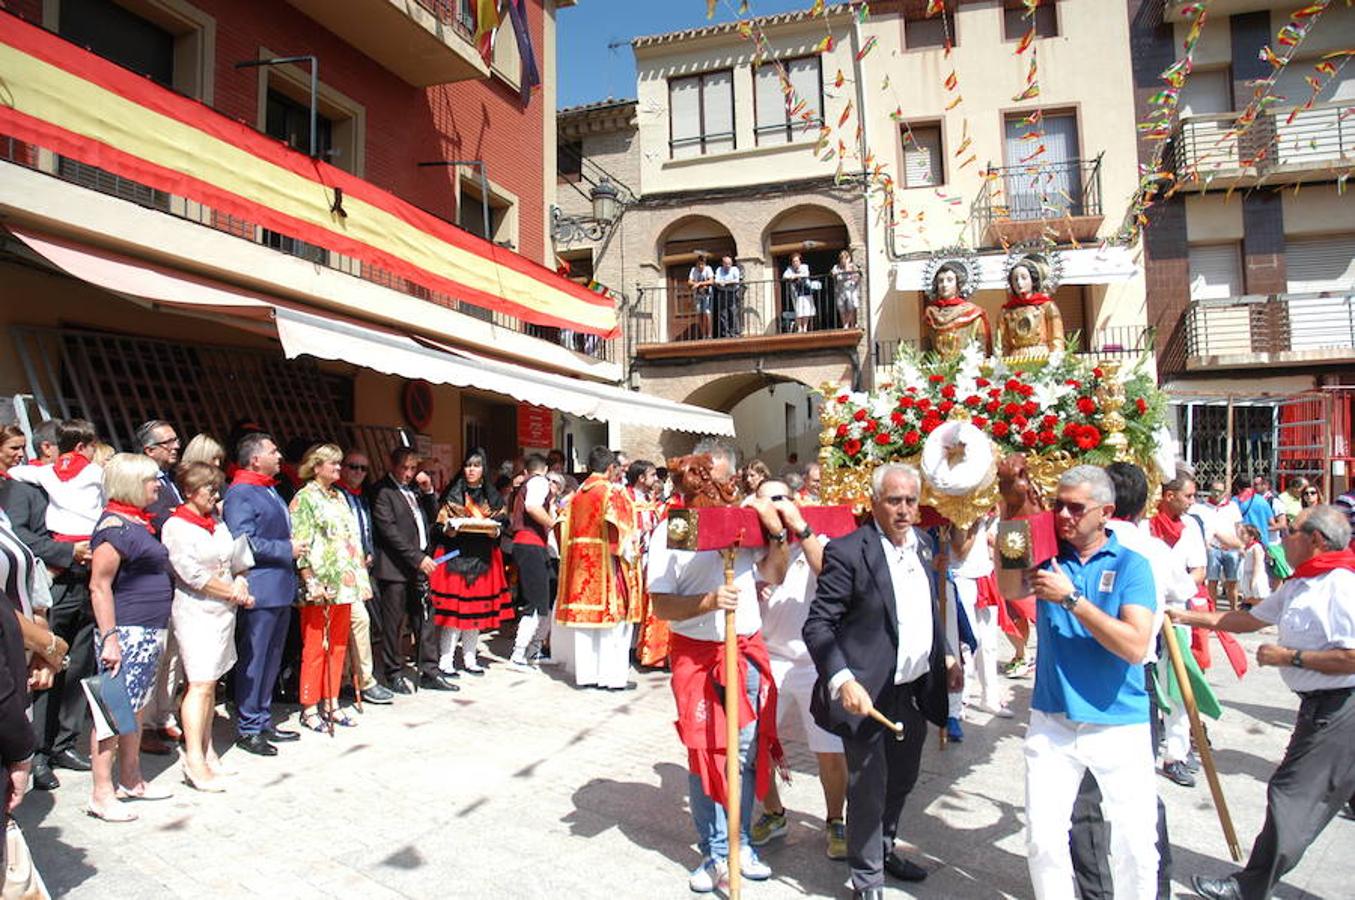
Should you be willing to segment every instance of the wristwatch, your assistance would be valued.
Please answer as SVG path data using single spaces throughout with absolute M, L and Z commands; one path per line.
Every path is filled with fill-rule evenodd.
M 1070 613 L 1074 612 L 1079 602 L 1084 599 L 1083 595 L 1077 592 L 1073 592 L 1061 600 L 1060 604 L 1064 609 Z
M 815 533 L 810 525 L 806 523 L 803 529 L 797 532 L 797 535 L 801 541 L 805 540 L 814 535 Z
M 778 543 L 786 543 L 788 535 L 786 530 L 784 529 L 778 532 L 769 533 L 768 537 L 771 542 Z
M 1305 668 L 1302 659 L 1302 650 L 1295 650 L 1292 658 L 1291 659 L 1291 666 L 1295 668 Z

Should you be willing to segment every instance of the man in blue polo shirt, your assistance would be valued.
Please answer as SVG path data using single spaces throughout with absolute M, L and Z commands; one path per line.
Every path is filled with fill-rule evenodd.
M 1096 466 L 1077 466 L 1061 477 L 1054 506 L 1059 544 L 1058 557 L 1030 578 L 1038 600 L 1037 629 L 1040 650 L 1025 749 L 1027 768 L 1028 867 L 1038 899 L 1071 896 L 1073 876 L 1068 839 L 1069 818 L 1084 772 L 1091 769 L 1101 790 L 1103 815 L 1111 827 L 1111 852 L 1115 897 L 1152 900 L 1157 888 L 1156 812 L 1148 701 L 1142 665 L 1152 636 L 1157 595 L 1150 566 L 1142 556 L 1124 547 L 1106 525 L 1115 510 L 1114 488 L 1107 474 Z

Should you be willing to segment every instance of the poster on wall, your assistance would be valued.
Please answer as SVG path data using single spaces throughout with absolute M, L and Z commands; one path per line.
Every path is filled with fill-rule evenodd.
M 433 442 L 429 440 L 426 445 L 420 447 L 420 455 L 423 461 L 424 470 L 428 472 L 433 482 L 434 488 L 439 494 L 444 490 L 454 473 L 457 463 L 453 454 L 453 447 L 452 443 Z
M 523 450 L 548 450 L 554 446 L 554 425 L 553 412 L 549 408 L 519 403 L 518 412 L 518 445 Z

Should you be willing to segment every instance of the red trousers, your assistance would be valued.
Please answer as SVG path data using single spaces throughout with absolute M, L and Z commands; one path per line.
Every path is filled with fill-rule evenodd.
M 346 603 L 327 606 L 303 605 L 300 610 L 302 641 L 299 699 L 303 707 L 315 705 L 321 696 L 327 699 L 337 698 L 344 673 L 344 660 L 350 632 L 350 608 Z M 329 616 L 328 649 L 324 646 L 326 608 Z

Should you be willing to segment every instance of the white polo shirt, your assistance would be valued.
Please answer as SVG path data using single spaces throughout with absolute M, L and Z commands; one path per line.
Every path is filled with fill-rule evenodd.
M 1313 651 L 1332 649 L 1355 649 L 1355 572 L 1340 569 L 1309 578 L 1292 578 L 1284 582 L 1277 591 L 1252 608 L 1251 615 L 1265 622 L 1278 625 L 1280 645 L 1294 650 Z M 1285 666 L 1280 673 L 1289 689 L 1299 692 L 1355 687 L 1355 674 L 1338 675 Z
M 656 527 L 651 536 L 648 552 L 648 586 L 651 594 L 697 595 L 716 590 L 724 583 L 724 564 L 720 551 L 690 551 L 669 549 L 667 542 L 667 527 Z M 750 550 L 740 550 L 735 553 L 734 584 L 739 589 L 739 601 L 735 616 L 735 633 L 745 636 L 754 634 L 762 627 L 762 621 L 757 595 L 756 565 L 764 554 Z M 723 611 L 714 611 L 693 618 L 670 622 L 670 631 L 697 640 L 722 642 L 725 636 Z
M 768 590 L 762 612 L 763 637 L 771 657 L 799 665 L 813 665 L 802 635 L 803 626 L 817 587 L 817 578 L 800 545 L 796 543 L 791 550 L 792 556 L 782 583 Z

